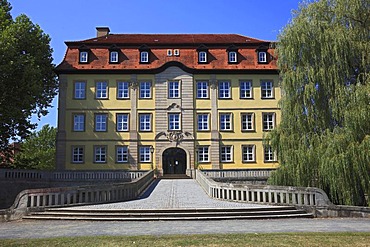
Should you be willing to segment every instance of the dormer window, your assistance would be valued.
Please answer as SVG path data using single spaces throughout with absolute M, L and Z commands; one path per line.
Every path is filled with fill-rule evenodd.
M 259 51 L 258 54 L 258 62 L 261 63 L 266 63 L 267 61 L 267 55 L 265 51 Z
M 201 45 L 201 46 L 197 48 L 198 54 L 198 63 L 208 63 L 208 49 L 205 45 Z
M 200 52 L 199 53 L 199 63 L 206 63 L 207 61 L 207 52 L 203 51 L 202 51 Z
M 118 63 L 118 51 L 110 51 L 110 63 Z
M 85 45 L 83 45 L 79 47 L 79 63 L 88 63 L 89 61 L 89 51 L 90 51 L 88 47 Z
M 149 62 L 149 58 L 148 58 L 149 56 L 147 51 L 144 51 L 140 52 L 140 62 L 143 63 L 147 63 Z
M 257 59 L 258 63 L 268 63 L 268 46 L 264 45 L 259 46 L 256 50 L 257 54 Z
M 237 61 L 237 53 L 234 51 L 230 51 L 228 55 L 229 55 L 228 58 L 229 63 L 236 63 Z

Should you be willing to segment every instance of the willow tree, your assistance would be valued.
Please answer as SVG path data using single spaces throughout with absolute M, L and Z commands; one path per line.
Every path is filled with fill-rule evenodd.
M 369 73 L 370 67 L 370 4 L 369 0 L 322 0 L 311 2 L 304 2 L 294 14 L 292 21 L 285 27 L 280 35 L 278 45 L 278 62 L 281 73 L 281 84 L 283 95 L 280 105 L 282 112 L 282 120 L 278 128 L 269 135 L 269 141 L 277 152 L 281 167 L 274 173 L 269 182 L 273 184 L 303 186 L 315 186 L 324 189 L 334 203 L 353 205 L 369 205 L 370 181 L 370 81 Z

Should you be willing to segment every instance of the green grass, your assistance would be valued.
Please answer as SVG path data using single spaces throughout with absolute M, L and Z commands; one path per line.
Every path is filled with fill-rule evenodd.
M 152 247 L 171 246 L 197 246 L 208 247 L 231 246 L 256 246 L 260 247 L 283 246 L 292 246 L 296 247 L 303 246 L 323 246 L 327 247 L 334 246 L 349 246 L 353 247 L 370 246 L 370 233 L 274 233 L 270 234 L 242 234 L 188 235 L 152 236 L 132 236 L 128 237 L 124 236 L 81 237 L 52 238 L 42 239 L 0 239 L 0 246 L 35 246 L 39 247 L 46 246 L 66 246 L 70 247 L 77 246 L 102 246 L 106 247 L 115 246 L 148 246 Z

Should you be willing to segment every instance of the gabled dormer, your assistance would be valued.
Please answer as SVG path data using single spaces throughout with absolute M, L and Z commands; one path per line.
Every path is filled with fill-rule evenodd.
M 269 62 L 268 59 L 268 46 L 264 45 L 259 46 L 256 50 L 257 56 L 257 62 L 261 64 L 267 64 Z
M 89 63 L 90 49 L 90 48 L 85 45 L 81 45 L 78 49 L 79 49 L 79 63 L 84 64 L 85 64 Z
M 120 57 L 120 48 L 115 44 L 114 44 L 109 47 L 109 63 L 115 64 L 113 63 L 119 63 Z
M 150 61 L 150 48 L 146 45 L 144 44 L 139 47 L 140 57 L 140 63 L 149 63 Z
M 208 47 L 203 44 L 201 45 L 197 48 L 198 56 L 198 63 L 208 63 Z
M 233 64 L 238 63 L 239 59 L 238 58 L 238 47 L 234 45 L 232 45 L 228 47 L 226 51 L 227 51 L 228 58 L 228 62 L 229 64 Z

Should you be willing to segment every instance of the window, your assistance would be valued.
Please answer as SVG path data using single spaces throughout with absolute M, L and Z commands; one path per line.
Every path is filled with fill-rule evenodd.
M 139 125 L 140 125 L 139 127 L 140 131 L 151 131 L 151 114 L 139 114 Z
M 209 162 L 209 146 L 199 146 L 198 149 L 198 162 Z
M 84 148 L 80 146 L 75 146 L 73 147 L 72 148 L 72 163 L 83 163 L 84 161 Z
M 79 62 L 82 63 L 88 63 L 88 51 L 80 51 L 80 57 Z
M 230 82 L 226 81 L 220 81 L 219 84 L 219 98 L 222 99 L 227 99 L 231 98 L 231 93 Z
M 252 113 L 242 113 L 241 115 L 241 119 L 242 131 L 253 131 L 254 129 L 254 114 Z
M 127 163 L 128 161 L 128 147 L 126 146 L 116 146 L 116 163 Z
M 168 115 L 168 129 L 171 130 L 179 130 L 181 129 L 180 122 L 180 114 L 178 113 L 171 113 L 169 114 Z
M 129 129 L 129 114 L 125 113 L 120 113 L 116 114 L 116 130 L 119 131 L 128 131 Z
M 106 163 L 107 159 L 107 147 L 105 146 L 94 146 L 94 162 L 97 163 Z
M 143 63 L 148 63 L 149 61 L 149 53 L 146 51 L 141 51 L 140 54 L 140 62 Z
M 263 113 L 263 130 L 266 131 L 274 129 L 275 115 L 275 113 Z
M 96 94 L 95 94 L 97 99 L 107 99 L 108 97 L 108 83 L 106 82 L 96 82 L 96 89 L 95 87 Z
M 148 146 L 141 146 L 139 149 L 140 158 L 140 162 L 151 162 L 151 156 L 150 147 Z
M 252 97 L 252 82 L 250 81 L 240 81 L 240 98 L 243 99 L 251 99 Z
M 262 51 L 258 52 L 258 62 L 261 63 L 266 63 L 267 61 L 267 53 L 265 51 Z
M 229 63 L 236 63 L 237 61 L 237 52 L 233 51 L 230 51 L 228 54 L 228 59 Z
M 267 145 L 265 145 L 264 148 L 264 161 L 267 162 L 275 162 L 276 160 L 275 152 L 273 150 L 271 146 Z
M 95 114 L 95 131 L 100 132 L 108 131 L 107 130 L 107 114 Z
M 242 158 L 243 162 L 255 162 L 255 145 L 243 145 L 242 148 Z
M 85 115 L 83 114 L 74 114 L 73 117 L 73 131 L 80 132 L 86 131 L 85 130 Z
M 208 98 L 208 82 L 206 81 L 198 81 L 197 84 L 197 98 Z
M 200 51 L 198 55 L 198 62 L 201 63 L 206 63 L 207 61 L 207 52 L 205 51 Z
M 264 98 L 272 98 L 274 97 L 273 92 L 273 83 L 270 81 L 262 81 L 261 84 L 261 97 Z
M 151 82 L 140 82 L 140 98 L 151 98 Z
M 74 85 L 74 99 L 85 99 L 86 97 L 86 82 L 75 82 Z
M 222 113 L 224 114 L 220 114 L 220 130 L 223 131 L 228 131 L 232 130 L 232 117 L 231 113 L 226 113 L 228 114 Z
M 119 55 L 118 51 L 110 51 L 110 63 L 118 63 L 119 59 Z
M 198 130 L 201 131 L 205 131 L 209 130 L 209 114 L 198 114 L 198 118 L 197 120 L 198 126 Z
M 167 51 L 167 56 L 172 56 L 172 51 L 173 50 L 169 49 Z
M 121 82 L 117 82 L 117 99 L 128 99 L 129 97 L 129 82 L 125 82 L 119 81 Z
M 179 49 L 174 49 L 174 54 L 173 52 L 174 56 L 179 56 L 180 54 L 180 53 Z
M 180 82 L 178 81 L 171 81 L 169 82 L 168 83 L 168 97 L 171 98 L 180 98 Z
M 220 154 L 221 162 L 232 162 L 233 159 L 231 158 L 233 157 L 232 152 L 232 146 L 221 146 L 221 150 Z

